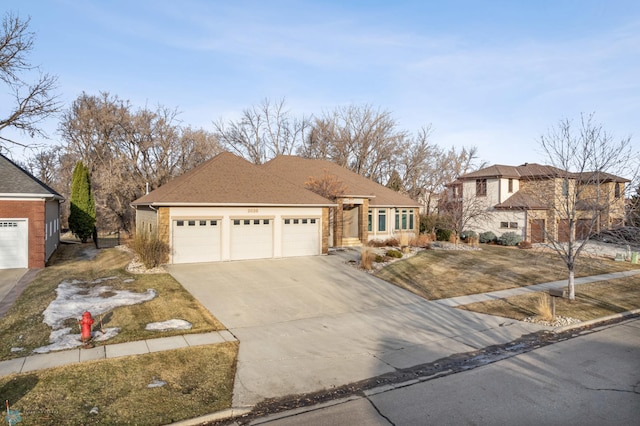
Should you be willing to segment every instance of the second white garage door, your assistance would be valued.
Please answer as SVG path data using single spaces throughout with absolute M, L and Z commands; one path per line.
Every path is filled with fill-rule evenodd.
M 28 268 L 28 228 L 26 220 L 0 220 L 0 269 L 21 268 Z
M 319 224 L 321 220 L 313 218 L 289 218 L 283 220 L 282 249 L 282 255 L 285 257 L 300 256 L 317 255 L 321 253 Z
M 173 263 L 185 263 L 208 262 L 217 261 L 221 260 L 221 245 L 220 236 L 221 220 L 200 219 L 196 220 L 173 220 Z
M 232 260 L 255 259 L 269 258 L 273 257 L 273 220 L 269 219 L 233 219 L 231 222 L 231 239 L 230 243 L 231 247 L 230 254 Z

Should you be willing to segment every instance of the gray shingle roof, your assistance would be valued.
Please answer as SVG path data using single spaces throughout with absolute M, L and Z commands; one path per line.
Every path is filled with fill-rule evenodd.
M 52 197 L 62 199 L 64 198 L 54 190 L 36 178 L 28 172 L 0 153 L 0 194 L 13 195 L 17 197 L 28 195 L 33 196 Z
M 207 205 L 299 205 L 330 206 L 336 204 L 306 189 L 302 186 L 291 183 L 229 152 L 223 152 L 210 160 L 171 181 L 133 202 L 132 205 L 192 205 L 196 204 Z

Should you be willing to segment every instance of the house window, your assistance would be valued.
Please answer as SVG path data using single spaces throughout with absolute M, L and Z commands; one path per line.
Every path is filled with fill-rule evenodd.
M 368 232 L 372 232 L 372 211 L 370 208 L 368 211 L 368 226 Z
M 299 224 L 299 219 L 293 219 L 293 224 Z
M 302 224 L 307 224 L 308 223 L 308 219 L 302 219 Z
M 316 224 L 316 219 L 310 219 L 310 223 L 312 224 Z
M 236 219 L 237 220 L 233 220 L 233 224 L 237 226 L 238 225 L 240 225 L 241 221 Z
M 568 183 L 568 179 L 565 178 L 563 181 L 562 186 L 562 194 L 564 197 L 568 197 L 569 188 Z
M 189 221 L 188 222 L 188 226 L 195 226 L 195 220 L 191 220 Z
M 243 221 L 244 225 L 250 225 L 251 221 L 247 219 L 246 219 Z
M 414 212 L 411 208 L 411 210 L 409 210 L 409 228 L 407 229 L 413 230 L 414 228 Z
M 258 225 L 260 224 L 260 220 L 258 219 L 254 219 L 253 223 L 254 225 Z
M 487 192 L 487 179 L 476 179 L 476 196 L 486 196 Z
M 378 212 L 378 231 L 383 232 L 387 231 L 386 230 L 386 210 L 381 208 Z
M 509 222 L 500 222 L 500 228 L 509 228 Z
M 217 226 L 217 220 L 211 220 L 210 222 L 210 226 Z
M 395 215 L 395 229 L 398 230 L 400 229 L 400 211 L 397 209 L 396 208 Z
M 199 220 L 199 225 L 202 226 L 206 226 L 207 223 L 206 220 L 201 220 L 200 222 Z
M 621 194 L 621 192 L 620 183 L 615 183 L 615 189 L 614 187 L 615 193 L 615 197 L 616 199 L 620 198 Z
M 508 180 L 508 191 L 509 193 L 513 193 L 513 180 L 514 179 L 510 178 Z
M 269 219 L 265 219 L 264 221 L 263 219 L 263 224 L 266 225 L 270 224 L 269 223 Z
M 291 221 L 290 220 L 290 219 L 286 219 L 285 218 L 284 223 L 288 225 L 288 223 L 289 225 Z
M 510 222 L 509 224 L 509 228 L 514 229 L 518 229 L 518 223 L 516 222 Z
M 176 226 L 182 227 L 180 226 L 184 226 L 184 221 L 182 220 L 178 220 L 176 224 L 178 225 Z
M 402 210 L 402 229 L 407 229 L 407 210 Z

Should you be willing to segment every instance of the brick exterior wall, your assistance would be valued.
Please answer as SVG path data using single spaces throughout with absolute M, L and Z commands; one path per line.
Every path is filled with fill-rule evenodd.
M 0 202 L 0 218 L 28 218 L 28 268 L 45 268 L 45 254 L 45 200 L 34 201 L 4 200 Z

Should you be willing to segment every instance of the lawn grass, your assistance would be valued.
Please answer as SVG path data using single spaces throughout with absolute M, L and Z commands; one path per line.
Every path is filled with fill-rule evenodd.
M 55 290 L 61 281 L 74 279 L 88 281 L 106 277 L 118 277 L 105 283 L 115 289 L 125 289 L 135 292 L 145 292 L 149 287 L 157 291 L 158 296 L 151 301 L 136 305 L 119 307 L 103 316 L 103 327 L 120 327 L 120 333 L 115 337 L 99 344 L 110 344 L 180 334 L 205 332 L 218 330 L 226 328 L 218 321 L 178 283 L 168 274 L 130 274 L 124 269 L 130 260 L 130 254 L 114 248 L 101 250 L 95 259 L 88 260 L 82 255 L 92 248 L 92 244 L 63 244 L 55 253 L 48 267 L 42 270 L 23 292 L 0 322 L 0 361 L 27 355 L 35 348 L 49 344 L 50 327 L 43 323 L 43 312 L 56 297 Z M 176 330 L 163 332 L 145 331 L 146 323 L 169 320 L 170 319 L 183 319 L 193 324 L 191 330 Z M 65 325 L 72 327 L 74 333 L 80 333 L 76 319 L 69 319 Z M 25 348 L 20 352 L 12 352 L 10 348 Z M 94 329 L 98 329 L 100 318 L 96 318 Z
M 571 317 L 584 321 L 600 318 L 610 315 L 640 308 L 640 273 L 632 276 L 607 281 L 576 286 L 576 297 L 574 301 L 564 298 L 556 298 L 556 315 Z M 535 307 L 537 298 L 541 296 L 548 297 L 546 293 L 536 292 L 529 294 L 470 304 L 458 307 L 462 309 L 520 320 L 537 314 Z
M 535 250 L 525 250 L 500 246 L 482 245 L 482 250 L 425 250 L 410 258 L 393 263 L 377 272 L 376 276 L 408 290 L 422 297 L 431 300 L 488 292 L 565 279 L 569 276 L 566 267 L 557 254 Z M 617 262 L 596 258 L 580 257 L 576 269 L 576 277 L 601 274 L 639 268 L 639 266 L 624 262 Z
M 228 342 L 223 344 L 187 348 L 124 358 L 95 361 L 4 377 L 0 377 L 0 393 L 3 402 L 8 399 L 12 409 L 20 410 L 23 424 L 42 425 L 112 425 L 117 424 L 160 425 L 195 417 L 231 407 L 238 342 Z M 147 387 L 155 380 L 166 381 L 166 386 L 151 388 Z M 89 413 L 96 406 L 97 414 Z

